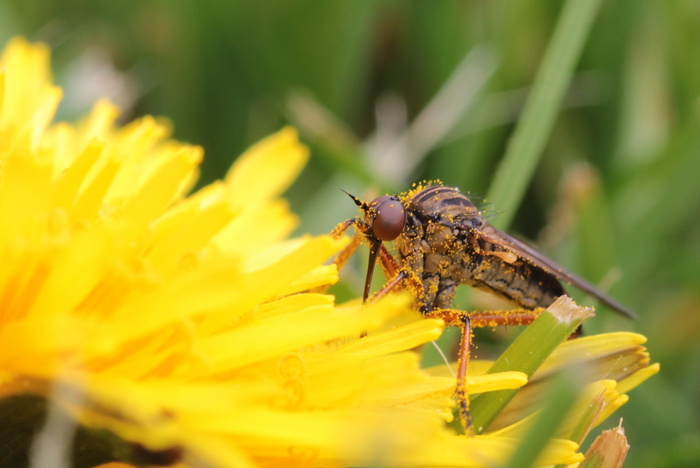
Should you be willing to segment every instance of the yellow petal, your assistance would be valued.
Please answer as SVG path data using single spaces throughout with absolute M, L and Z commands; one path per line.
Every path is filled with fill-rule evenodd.
M 229 171 L 226 177 L 226 183 L 232 188 L 231 199 L 235 206 L 255 206 L 278 195 L 292 183 L 295 179 L 308 158 L 308 149 L 299 143 L 297 133 L 293 128 L 287 127 L 279 132 L 266 138 L 255 145 L 238 158 Z

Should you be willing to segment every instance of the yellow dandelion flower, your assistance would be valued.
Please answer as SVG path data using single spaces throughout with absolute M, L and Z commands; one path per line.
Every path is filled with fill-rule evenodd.
M 0 348 L 0 418 L 13 443 L 0 444 L 0 458 L 19 464 L 63 457 L 65 462 L 87 466 L 113 462 L 191 466 L 481 466 L 504 462 L 516 447 L 530 415 L 528 404 L 517 404 L 503 413 L 501 426 L 474 438 L 459 435 L 445 425 L 453 419 L 454 376 L 420 368 L 414 348 L 438 337 L 445 324 L 409 312 L 410 298 L 395 294 L 368 306 L 336 305 L 333 296 L 310 291 L 337 281 L 337 269 L 325 263 L 348 242 L 327 236 L 287 238 L 297 221 L 280 196 L 309 157 L 293 129 L 285 129 L 257 144 L 238 159 L 224 180 L 190 193 L 203 150 L 168 139 L 168 124 L 147 116 L 123 127 L 116 126 L 117 108 L 99 101 L 81 123 L 52 123 L 62 92 L 50 82 L 48 49 L 15 38 L 0 57 Z M 592 378 L 587 396 L 601 403 L 589 422 L 592 426 L 625 401 L 623 394 L 652 372 L 638 338 L 628 337 L 626 348 L 613 338 L 592 344 L 582 339 L 561 348 L 540 372 L 552 372 L 577 356 L 577 347 L 591 346 L 601 370 L 614 356 L 625 357 L 626 369 Z M 538 456 L 539 464 L 566 464 L 580 462 L 575 413 Z M 528 381 L 523 372 L 484 372 L 468 377 L 471 395 L 519 388 Z

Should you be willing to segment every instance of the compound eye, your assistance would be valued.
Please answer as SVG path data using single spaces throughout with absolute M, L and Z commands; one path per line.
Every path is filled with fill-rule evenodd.
M 380 241 L 390 241 L 395 239 L 402 233 L 406 220 L 405 210 L 398 198 L 386 195 L 377 198 L 370 203 L 370 206 L 376 213 L 372 222 L 372 232 Z

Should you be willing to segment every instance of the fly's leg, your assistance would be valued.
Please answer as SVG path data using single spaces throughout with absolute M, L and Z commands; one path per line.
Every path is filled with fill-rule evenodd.
M 335 239 L 339 239 L 349 228 L 351 226 L 355 225 L 357 232 L 352 238 L 349 244 L 337 255 L 333 261 L 338 270 L 342 269 L 358 248 L 362 241 L 362 236 L 357 225 L 363 222 L 358 218 L 351 218 L 339 224 L 331 231 L 330 236 Z M 326 285 L 315 288 L 311 291 L 318 293 L 325 293 L 331 285 Z
M 470 407 L 470 402 L 467 383 L 467 374 L 468 364 L 470 360 L 472 335 L 472 324 L 469 316 L 465 314 L 464 316 L 460 317 L 460 327 L 461 333 L 458 356 L 458 365 L 456 389 L 456 397 L 461 424 L 468 436 L 473 436 L 474 432 L 471 418 Z
M 393 257 L 386 248 L 383 243 L 379 249 L 379 262 L 383 272 L 386 278 L 392 278 L 399 274 L 400 269 L 398 265 Z
M 366 228 L 363 221 L 358 218 L 351 218 L 339 224 L 331 231 L 330 236 L 336 239 L 340 238 L 351 226 L 355 226 L 356 233 L 350 242 L 335 258 L 333 262 L 340 271 L 357 250 L 364 238 L 363 233 Z M 379 293 L 375 296 L 375 300 L 385 295 L 392 290 L 404 279 L 411 276 L 405 273 L 400 273 L 398 264 L 383 244 L 380 244 L 378 248 L 378 259 L 386 278 L 393 279 L 393 283 L 385 285 Z M 329 286 L 314 288 L 314 292 L 325 292 Z M 412 280 L 410 284 L 420 287 L 420 283 L 416 280 Z
M 506 325 L 527 325 L 533 322 L 544 309 L 539 308 L 532 310 L 524 309 L 468 312 L 457 309 L 435 309 L 425 314 L 426 317 L 439 318 L 445 321 L 446 325 L 458 327 L 461 333 L 458 355 L 457 380 L 455 394 L 460 421 L 465 432 L 469 436 L 474 436 L 474 431 L 471 419 L 469 395 L 467 379 L 468 367 L 471 355 L 472 328 L 491 327 Z
M 401 271 L 384 284 L 380 290 L 371 297 L 371 300 L 374 301 L 378 300 L 385 296 L 390 292 L 401 285 L 402 281 L 410 277 L 405 273 Z
M 350 226 L 354 225 L 359 222 L 360 222 L 359 218 L 351 218 L 339 224 L 331 231 L 330 236 L 335 239 L 340 238 Z
M 460 317 L 457 325 L 460 329 L 461 333 L 458 355 L 458 367 L 457 372 L 455 394 L 456 401 L 461 424 L 464 429 L 466 435 L 473 437 L 474 433 L 471 417 L 470 408 L 470 403 L 467 380 L 467 372 L 470 359 L 472 335 L 472 327 L 469 315 L 465 314 Z
M 457 370 L 455 396 L 459 416 L 461 424 L 465 432 L 469 436 L 473 436 L 474 432 L 471 419 L 468 387 L 467 378 L 468 366 L 470 359 L 470 355 L 472 336 L 472 325 L 470 314 L 464 311 L 453 309 L 435 309 L 425 314 L 426 317 L 435 318 L 439 318 L 445 321 L 446 325 L 458 327 L 461 333 L 458 355 L 458 368 Z
M 345 265 L 355 252 L 361 243 L 362 239 L 361 235 L 359 233 L 352 237 L 350 242 L 335 258 L 333 262 L 339 270 L 345 266 Z
M 373 297 L 373 300 L 379 299 L 387 294 L 395 288 L 400 286 L 407 287 L 412 291 L 415 297 L 419 297 L 421 291 L 423 290 L 424 286 L 416 276 L 409 271 L 400 268 L 397 262 L 388 250 L 382 244 L 379 249 L 378 259 L 381 267 L 388 281 Z
M 367 229 L 363 221 L 358 218 L 351 218 L 339 224 L 331 231 L 330 236 L 335 239 L 340 238 L 350 227 L 354 225 L 357 232 L 351 241 L 342 252 L 337 255 L 333 263 L 337 265 L 339 269 L 343 267 L 355 252 L 361 243 L 363 238 L 363 232 Z M 396 275 L 399 269 L 397 264 L 391 255 L 382 243 L 379 247 L 379 257 L 382 268 L 388 279 Z
M 413 291 L 420 291 L 423 287 L 419 280 L 409 272 L 400 269 L 396 261 L 383 244 L 379 244 L 378 249 L 377 258 L 384 274 L 388 281 L 371 297 L 371 301 L 378 300 L 397 288 L 408 286 Z M 340 269 L 356 251 L 362 240 L 362 235 L 358 229 L 358 234 L 353 238 L 351 242 L 341 253 L 337 255 L 333 263 Z M 355 222 L 362 222 L 354 218 L 354 220 L 349 220 L 337 226 L 330 235 L 338 237 L 345 231 Z
M 537 308 L 532 310 L 524 309 L 474 312 L 470 314 L 474 328 L 493 328 L 497 326 L 518 325 L 529 325 L 546 309 L 542 308 Z M 574 339 L 579 337 L 584 333 L 580 325 L 567 339 Z
M 529 325 L 546 309 L 542 308 L 537 308 L 532 310 L 528 309 L 503 310 L 489 311 L 476 311 L 470 313 L 473 328 L 493 328 L 498 326 L 517 325 Z

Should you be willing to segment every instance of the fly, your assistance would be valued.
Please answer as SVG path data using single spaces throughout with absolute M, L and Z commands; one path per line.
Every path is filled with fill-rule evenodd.
M 533 311 L 550 306 L 556 298 L 565 294 L 561 281 L 572 285 L 591 295 L 610 308 L 629 318 L 635 318 L 636 314 L 583 279 L 573 274 L 524 243 L 491 226 L 469 198 L 457 189 L 436 184 L 425 187 L 419 186 L 402 197 L 383 195 L 368 203 L 348 194 L 364 213 L 362 218 L 353 218 L 337 226 L 332 235 L 339 236 L 353 224 L 360 235 L 335 261 L 341 266 L 358 246 L 361 235 L 368 242 L 370 254 L 364 289 L 363 300 L 368 300 L 374 270 L 378 259 L 389 280 L 375 297 L 383 296 L 398 286 L 408 287 L 416 295 L 416 305 L 424 316 L 444 318 L 447 324 L 460 327 L 462 332 L 457 377 L 457 398 L 460 416 L 466 431 L 472 433 L 466 388 L 466 369 L 469 358 L 472 327 L 500 324 L 528 324 L 538 315 Z M 521 312 L 500 317 L 496 314 L 469 313 L 451 308 L 459 284 L 465 284 L 501 297 L 519 306 Z M 396 257 L 392 256 L 382 244 L 394 240 L 396 247 Z

